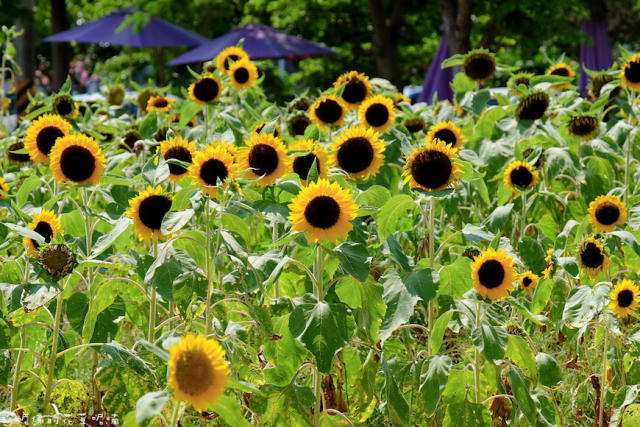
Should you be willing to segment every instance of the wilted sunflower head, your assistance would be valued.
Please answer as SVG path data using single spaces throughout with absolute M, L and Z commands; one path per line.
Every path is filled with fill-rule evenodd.
M 637 53 L 627 60 L 623 66 L 619 77 L 622 78 L 622 82 L 623 86 L 630 88 L 628 89 L 636 90 L 640 89 L 640 53 Z
M 53 105 L 53 109 L 56 114 L 65 118 L 70 119 L 75 119 L 79 113 L 78 106 L 71 96 L 64 94 L 56 96 Z
M 252 132 L 259 134 L 261 134 L 264 128 L 267 124 L 266 120 L 259 123 L 253 128 Z M 281 138 L 281 130 L 277 123 L 274 125 L 273 136 L 277 138 Z
M 30 158 L 37 163 L 46 163 L 50 161 L 50 157 L 51 151 L 58 138 L 62 137 L 68 134 L 72 127 L 64 118 L 58 115 L 44 114 L 32 123 L 27 130 L 24 142 L 24 146 L 28 150 Z
M 44 237 L 45 243 L 49 243 L 56 238 L 57 234 L 64 234 L 59 217 L 51 210 L 44 209 L 39 213 L 32 214 L 33 221 L 27 225 L 29 228 Z M 27 254 L 32 257 L 37 257 L 40 245 L 37 241 L 30 238 L 24 237 L 23 243 L 27 249 Z
M 530 271 L 527 271 L 521 275 L 519 280 L 520 288 L 529 291 L 531 291 L 536 288 L 539 280 L 538 276 Z
M 21 150 L 25 148 L 23 142 L 16 142 L 12 144 L 7 148 L 7 157 L 10 162 L 20 163 L 27 162 L 31 160 L 30 154 L 17 153 Z
M 211 197 L 215 197 L 219 185 L 226 186 L 228 182 L 236 178 L 239 172 L 232 155 L 219 140 L 204 149 L 196 153 L 192 164 L 189 168 L 189 174 L 200 186 L 200 190 Z
M 425 121 L 420 118 L 413 118 L 405 120 L 404 125 L 410 133 L 417 133 L 424 129 L 427 125 Z
M 496 70 L 496 62 L 494 54 L 485 49 L 474 49 L 466 54 L 463 62 L 462 69 L 466 76 L 472 80 L 480 83 L 484 83 L 492 78 Z
M 112 106 L 119 105 L 123 104 L 126 92 L 124 87 L 120 86 L 115 86 L 110 88 L 107 95 L 107 103 Z
M 53 175 L 58 183 L 69 182 L 73 182 L 77 184 L 98 184 L 105 168 L 106 160 L 96 140 L 92 137 L 82 134 L 70 134 L 59 138 L 51 151 L 51 159 L 50 163 Z
M 170 211 L 173 199 L 163 194 L 161 187 L 157 186 L 155 189 L 149 186 L 147 189 L 134 198 L 129 200 L 130 208 L 126 211 L 126 215 L 134 220 L 134 227 L 141 241 L 152 237 L 158 238 L 162 237 L 161 230 L 162 222 L 166 214 Z
M 634 282 L 628 279 L 624 279 L 613 288 L 610 294 L 611 302 L 608 306 L 609 309 L 616 313 L 617 317 L 624 318 L 633 313 L 638 307 L 638 295 L 640 294 L 640 290 Z
M 288 127 L 289 133 L 293 136 L 303 136 L 307 127 L 312 123 L 305 112 L 300 112 L 296 114 L 291 116 L 288 123 Z
M 337 91 L 344 84 L 344 89 L 341 98 L 350 109 L 357 109 L 360 103 L 362 102 L 373 94 L 373 90 L 369 82 L 369 78 L 365 74 L 354 71 L 350 71 L 340 76 L 333 84 L 334 88 Z
M 579 115 L 570 119 L 568 126 L 568 130 L 570 134 L 582 140 L 590 140 L 598 131 L 600 127 L 600 123 L 598 119 L 591 115 Z
M 591 80 L 589 86 L 589 93 L 590 97 L 594 100 L 598 100 L 600 97 L 602 88 L 608 83 L 616 79 L 615 77 L 609 74 L 602 72 L 595 75 Z M 620 86 L 618 86 L 609 93 L 609 100 L 613 99 L 620 95 L 622 90 Z
M 155 89 L 151 88 L 146 88 L 139 92 L 136 100 L 139 110 L 143 113 L 147 113 L 148 102 L 151 97 L 155 97 L 160 95 Z
M 543 117 L 549 105 L 550 100 L 548 95 L 544 92 L 535 92 L 530 94 L 521 100 L 516 110 L 516 117 L 518 121 L 527 120 L 536 120 Z
M 73 251 L 65 245 L 61 244 L 51 244 L 43 247 L 39 253 L 39 264 L 50 275 L 60 279 L 70 274 L 77 263 Z
M 227 75 L 233 62 L 237 62 L 243 60 L 249 61 L 250 58 L 246 51 L 239 47 L 235 46 L 232 46 L 225 49 L 219 53 L 216 59 L 216 65 L 219 70 Z
M 549 68 L 546 73 L 547 77 L 548 76 L 574 77 L 576 74 L 574 70 L 570 66 L 564 62 L 553 65 Z M 553 90 L 560 91 L 565 90 L 570 87 L 570 83 L 566 82 L 550 86 Z
M 179 134 L 174 137 L 170 137 L 168 141 L 162 141 L 160 145 L 160 152 L 165 160 L 176 160 L 191 164 L 196 151 L 196 146 L 194 142 L 183 138 Z M 172 182 L 180 182 L 187 172 L 187 168 L 185 166 L 173 163 L 168 163 L 169 173 L 170 171 L 169 178 Z
M 309 99 L 305 97 L 301 97 L 296 99 L 290 104 L 289 108 L 289 112 L 300 111 L 307 111 L 311 105 L 311 103 Z
M 610 262 L 608 257 L 605 252 L 603 246 L 593 237 L 591 237 L 582 243 L 578 249 L 578 256 L 581 266 L 593 280 L 602 270 L 606 271 Z
M 345 238 L 353 226 L 351 222 L 356 216 L 357 206 L 350 191 L 342 188 L 336 183 L 332 183 L 324 179 L 320 179 L 310 184 L 302 189 L 289 205 L 290 214 L 289 218 L 293 231 L 306 232 L 309 240 L 315 242 L 322 242 L 325 238 L 337 243 L 338 238 Z
M 451 121 L 443 121 L 431 127 L 426 137 L 427 142 L 433 141 L 437 139 L 444 142 L 452 148 L 461 149 L 464 141 L 464 137 L 460 129 Z
M 495 249 L 491 248 L 486 250 L 472 262 L 471 267 L 475 291 L 484 298 L 488 298 L 492 300 L 500 299 L 506 297 L 510 290 L 514 289 L 513 283 L 516 277 L 516 273 L 511 256 L 507 256 L 505 250 L 496 251 Z
M 363 178 L 369 176 L 375 176 L 383 164 L 385 147 L 384 142 L 379 138 L 379 134 L 371 128 L 367 128 L 363 126 L 352 126 L 344 131 L 330 144 L 331 158 L 331 164 L 337 166 L 349 174 L 352 178 Z
M 224 359 L 225 352 L 218 342 L 203 335 L 194 335 L 190 333 L 168 349 L 170 356 L 168 364 L 170 373 L 169 383 L 173 390 L 174 398 L 179 401 L 184 401 L 190 404 L 198 411 L 203 411 L 211 404 L 216 403 L 219 397 L 224 393 L 230 371 L 227 363 Z
M 332 95 L 319 98 L 310 108 L 310 119 L 321 129 L 325 130 L 329 126 L 334 127 L 344 125 L 344 120 L 347 110 L 345 103 L 341 100 Z
M 461 172 L 460 166 L 454 161 L 458 156 L 458 149 L 450 147 L 443 141 L 436 139 L 432 141 L 427 140 L 424 146 L 416 148 L 407 159 L 404 168 L 405 183 L 410 182 L 411 188 L 420 188 L 426 191 L 436 191 L 456 186 Z
M 395 109 L 393 101 L 389 98 L 381 95 L 376 95 L 363 101 L 358 111 L 358 115 L 360 120 L 360 124 L 373 129 L 379 133 L 383 133 L 394 124 L 395 118 Z
M 520 73 L 513 74 L 510 78 L 507 83 L 507 87 L 509 87 L 512 91 L 512 93 L 515 93 L 519 86 L 523 84 L 526 88 L 530 87 L 531 80 L 534 76 L 534 74 L 525 72 L 518 72 Z
M 142 140 L 142 136 L 141 136 L 136 129 L 130 129 L 126 131 L 122 137 L 122 142 L 119 146 L 129 151 L 133 152 L 134 146 L 137 141 Z
M 240 60 L 233 63 L 228 70 L 228 74 L 230 78 L 231 84 L 236 90 L 251 87 L 255 83 L 258 78 L 258 71 L 255 64 L 248 60 Z
M 281 139 L 269 134 L 263 134 L 251 133 L 248 140 L 245 141 L 247 146 L 240 149 L 238 153 L 240 170 L 245 170 L 248 178 L 259 178 L 255 183 L 256 185 L 263 186 L 269 185 L 274 183 L 276 179 L 283 176 L 290 171 L 290 160 L 286 155 L 286 149 Z
M 599 231 L 607 232 L 614 231 L 616 225 L 624 226 L 627 218 L 627 209 L 625 204 L 615 195 L 601 195 L 591 202 L 588 209 L 589 219 L 593 228 Z
M 535 186 L 538 180 L 538 174 L 529 163 L 521 161 L 513 161 L 507 167 L 504 174 L 504 183 L 515 190 L 524 190 Z
M 151 96 L 148 101 L 146 110 L 149 112 L 155 111 L 160 112 L 165 112 L 170 110 L 174 104 L 175 100 L 164 96 Z
M 188 91 L 191 100 L 201 105 L 206 105 L 217 101 L 220 97 L 222 93 L 223 87 L 222 83 L 219 78 L 212 74 L 208 74 L 201 77 L 189 86 Z
M 304 186 L 306 186 L 308 175 L 315 160 L 319 179 L 324 179 L 328 178 L 328 153 L 324 147 L 313 140 L 299 139 L 288 146 L 289 151 L 297 152 L 292 159 L 292 166 L 293 172 L 297 174 Z

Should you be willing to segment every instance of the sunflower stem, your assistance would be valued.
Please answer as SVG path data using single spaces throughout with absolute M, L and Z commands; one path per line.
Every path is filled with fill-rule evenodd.
M 181 418 L 184 407 L 184 403 L 182 401 L 178 401 L 174 403 L 174 405 L 170 426 L 173 427 L 177 426 L 180 418 Z
M 204 134 L 203 143 L 206 144 L 208 139 L 209 131 L 209 107 L 207 103 L 203 108 L 204 120 Z
M 428 252 L 430 269 L 433 269 L 435 263 L 434 240 L 435 214 L 435 203 L 434 198 L 430 198 L 429 201 L 428 233 Z M 429 331 L 428 334 L 428 348 L 427 350 L 430 357 L 431 353 L 431 342 L 433 322 L 433 299 L 428 301 L 427 312 L 427 319 Z
M 148 341 L 152 343 L 154 342 L 155 327 L 156 319 L 156 313 L 157 295 L 155 287 L 151 284 L 151 297 L 149 314 L 148 335 Z M 157 237 L 154 232 L 152 240 L 153 252 L 153 256 L 156 260 L 158 251 L 157 246 Z
M 20 369 L 22 362 L 23 355 L 23 351 L 21 349 L 18 353 L 16 362 L 12 388 L 11 395 L 10 405 L 9 410 L 13 411 L 17 404 L 18 392 L 20 376 Z M 23 325 L 20 330 L 20 348 L 24 348 L 25 336 L 25 326 Z
M 635 140 L 636 132 L 632 131 L 629 138 L 627 140 L 627 146 L 625 159 L 624 192 L 624 203 L 628 205 L 629 190 L 630 182 L 630 169 L 632 153 L 632 148 L 634 140 Z M 630 91 L 629 97 L 630 103 L 632 107 L 632 113 L 629 117 L 629 122 L 632 127 L 635 127 L 633 123 L 633 107 L 636 103 L 636 95 L 635 91 Z
M 607 358 L 608 336 L 608 330 L 605 325 L 604 330 L 603 345 L 602 362 L 602 366 L 600 378 L 600 400 L 598 420 L 598 427 L 603 427 L 604 412 L 606 389 L 606 374 Z
M 521 193 L 522 209 L 521 219 L 520 230 L 520 234 L 519 239 L 523 241 L 525 229 L 527 224 L 527 208 L 528 210 L 526 191 L 522 189 Z
M 322 291 L 322 268 L 323 270 L 320 247 L 320 244 L 316 243 L 314 249 L 314 254 L 312 271 L 315 278 L 314 290 L 314 294 L 318 301 L 321 301 L 323 292 Z M 321 383 L 321 376 L 316 366 L 314 366 L 313 375 L 313 383 L 315 399 L 314 412 L 314 426 L 319 426 L 320 415 L 322 394 Z
M 59 331 L 61 320 L 63 301 L 63 295 L 62 290 L 57 294 L 56 315 L 53 330 L 52 345 L 48 363 L 48 374 L 46 384 L 44 400 L 44 413 L 47 414 L 50 403 L 52 389 L 55 370 L 55 365 L 57 353 Z
M 480 352 L 477 346 L 474 346 L 474 367 L 475 389 L 475 402 L 480 404 Z M 478 328 L 481 320 L 481 302 L 478 300 L 476 310 L 476 321 L 475 327 Z

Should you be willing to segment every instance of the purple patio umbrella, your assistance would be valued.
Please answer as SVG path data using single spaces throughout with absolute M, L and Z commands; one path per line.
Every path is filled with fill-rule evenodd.
M 236 28 L 225 34 L 199 46 L 167 63 L 171 65 L 176 65 L 203 62 L 213 59 L 223 50 L 228 47 L 237 45 L 240 40 L 244 39 L 242 47 L 248 54 L 251 59 L 301 59 L 318 56 L 337 54 L 337 52 L 331 49 L 298 37 L 279 32 L 266 25 L 255 23 L 251 23 Z
M 431 63 L 425 78 L 422 91 L 418 97 L 417 101 L 420 102 L 432 103 L 433 96 L 436 91 L 439 100 L 447 100 L 451 101 L 453 98 L 453 92 L 450 86 L 454 76 L 453 69 L 451 67 L 443 69 L 441 67 L 442 62 L 450 56 L 448 44 L 448 36 L 442 27 L 442 38 L 438 49 Z
M 156 17 L 151 17 L 149 21 L 137 34 L 134 30 L 134 22 L 130 24 L 120 31 L 116 31 L 129 15 L 136 12 L 136 9 L 126 8 L 113 13 L 102 18 L 48 37 L 43 41 L 50 42 L 68 42 L 73 41 L 87 43 L 108 43 L 116 45 L 147 48 L 177 46 L 189 46 L 201 44 L 210 40 L 206 38 Z
M 612 64 L 611 46 L 607 30 L 606 20 L 601 20 L 587 19 L 583 21 L 581 30 L 592 38 L 592 42 L 588 44 L 581 44 L 580 51 L 580 65 L 579 91 L 582 96 L 587 95 L 590 76 L 584 71 L 584 67 L 590 70 L 596 71 L 608 69 Z

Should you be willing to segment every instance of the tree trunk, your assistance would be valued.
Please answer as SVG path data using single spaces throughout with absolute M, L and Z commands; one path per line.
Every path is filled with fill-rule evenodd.
M 378 76 L 388 80 L 401 90 L 403 85 L 403 81 L 399 65 L 399 60 L 397 48 L 398 36 L 399 29 L 401 25 L 404 12 L 405 0 L 393 0 L 392 7 L 392 11 L 389 16 L 385 11 L 381 0 L 367 0 L 370 14 L 373 26 L 373 51 L 376 62 Z
M 463 54 L 467 52 L 471 49 L 470 42 L 471 16 L 473 0 L 445 0 L 438 0 L 441 8 L 443 20 L 448 37 L 450 50 L 451 54 Z
M 70 58 L 69 43 L 52 43 L 52 68 L 51 73 L 52 91 L 57 91 L 65 81 L 68 75 Z M 69 27 L 65 0 L 50 0 L 52 29 L 52 34 L 67 30 Z

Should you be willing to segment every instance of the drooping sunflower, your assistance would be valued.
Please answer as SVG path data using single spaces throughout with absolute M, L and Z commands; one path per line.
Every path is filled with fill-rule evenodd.
M 40 251 L 39 256 L 39 265 L 51 275 L 59 279 L 65 277 L 72 271 L 76 264 L 75 256 L 72 250 L 64 244 L 45 245 Z
M 548 94 L 544 92 L 534 92 L 525 97 L 519 104 L 516 110 L 516 117 L 518 121 L 527 120 L 536 120 L 543 117 L 549 105 L 550 101 Z
M 376 175 L 383 164 L 385 147 L 384 142 L 379 138 L 379 134 L 371 128 L 367 128 L 363 126 L 352 126 L 344 131 L 330 144 L 331 156 L 331 164 L 338 166 L 352 177 L 357 178 L 362 178 Z
M 347 110 L 346 104 L 341 100 L 332 95 L 328 96 L 325 96 L 317 100 L 310 108 L 310 119 L 321 129 L 325 130 L 329 126 L 336 127 L 344 124 L 344 120 Z
M 626 61 L 619 76 L 622 80 L 622 85 L 629 88 L 629 89 L 636 90 L 640 89 L 640 53 L 637 53 Z
M 219 185 L 226 186 L 227 182 L 236 178 L 239 172 L 231 154 L 221 143 L 215 143 L 208 146 L 203 150 L 196 153 L 192 164 L 189 168 L 189 174 L 200 186 L 200 190 L 211 197 L 215 197 Z
M 20 141 L 21 142 L 16 142 L 10 145 L 7 149 L 7 157 L 11 162 L 20 163 L 27 162 L 31 160 L 30 154 L 17 153 L 24 148 L 24 142 Z
M 424 129 L 427 125 L 425 121 L 420 118 L 411 118 L 413 119 L 409 119 L 405 120 L 404 125 L 410 133 L 417 133 Z
M 59 217 L 51 210 L 43 209 L 40 213 L 36 214 L 37 213 L 32 214 L 33 221 L 27 225 L 29 228 L 44 237 L 45 243 L 49 243 L 54 239 L 55 239 L 58 233 L 64 234 Z M 32 257 L 37 257 L 40 244 L 36 241 L 30 238 L 24 237 L 23 243 L 27 250 L 27 254 Z
M 611 302 L 608 306 L 608 309 L 616 313 L 617 317 L 624 318 L 628 316 L 638 308 L 638 295 L 640 294 L 640 290 L 634 282 L 628 279 L 624 279 L 613 288 L 610 294 Z
M 362 102 L 374 93 L 368 78 L 365 74 L 354 71 L 350 71 L 340 76 L 333 84 L 334 88 L 336 91 L 344 84 L 344 89 L 341 98 L 350 109 L 357 109 Z
M 563 62 L 554 65 L 549 68 L 546 73 L 547 77 L 553 75 L 567 77 L 574 77 L 576 74 L 574 70 L 570 66 Z M 555 90 L 558 91 L 567 90 L 570 86 L 570 82 L 551 85 L 550 87 Z
M 462 68 L 464 74 L 472 80 L 480 83 L 484 83 L 492 78 L 496 70 L 496 62 L 494 54 L 485 49 L 474 49 L 466 54 Z
M 3 177 L 0 177 L 0 190 L 4 193 L 8 194 L 10 189 L 6 181 Z M 3 200 L 7 198 L 7 196 L 3 194 L 0 194 L 0 200 Z
M 309 172 L 315 160 L 319 179 L 326 179 L 328 176 L 328 153 L 324 147 L 315 141 L 311 140 L 300 139 L 296 141 L 288 146 L 289 151 L 303 151 L 306 153 L 296 154 L 292 161 L 292 169 L 299 177 L 304 186 L 306 185 Z
M 276 179 L 284 175 L 290 171 L 290 160 L 286 155 L 286 149 L 281 139 L 269 134 L 262 134 L 252 133 L 245 142 L 248 145 L 238 150 L 239 164 L 241 170 L 246 170 L 247 178 L 259 178 L 255 183 L 260 186 L 266 186 L 274 183 Z
M 25 135 L 24 146 L 28 150 L 31 160 L 37 163 L 49 163 L 51 150 L 58 138 L 67 135 L 72 128 L 71 124 L 62 117 L 58 115 L 44 114 L 30 125 Z
M 590 140 L 598 131 L 600 127 L 600 123 L 597 118 L 591 115 L 579 115 L 574 117 L 569 121 L 568 128 L 569 133 L 579 139 L 584 140 Z
M 433 141 L 437 139 L 442 141 L 452 148 L 461 149 L 464 141 L 464 137 L 460 129 L 451 121 L 443 121 L 431 127 L 427 135 L 426 140 L 429 142 Z
M 306 129 L 311 122 L 306 113 L 302 112 L 294 115 L 289 119 L 288 126 L 289 133 L 293 136 L 303 136 Z
M 519 72 L 511 76 L 507 83 L 507 87 L 511 88 L 512 93 L 516 93 L 517 88 L 521 85 L 524 85 L 527 89 L 530 86 L 531 80 L 534 76 L 532 73 L 523 72 Z
M 220 97 L 222 93 L 223 87 L 222 83 L 219 78 L 212 74 L 208 74 L 201 77 L 189 86 L 188 90 L 190 99 L 199 104 L 204 106 L 205 105 L 216 102 Z
M 136 142 L 143 139 L 141 135 L 139 134 L 137 130 L 132 128 L 124 133 L 122 137 L 122 142 L 120 145 L 120 147 L 132 152 L 134 151 L 134 147 Z
M 147 113 L 148 100 L 152 97 L 160 95 L 155 88 L 146 88 L 140 91 L 136 99 L 137 106 L 142 113 Z
M 358 114 L 361 124 L 367 127 L 375 130 L 380 133 L 384 133 L 387 129 L 393 125 L 395 120 L 395 109 L 392 99 L 377 94 L 376 96 L 368 98 L 363 102 L 358 110 Z
M 225 352 L 218 342 L 203 335 L 195 335 L 190 333 L 168 349 L 170 356 L 168 364 L 170 373 L 169 383 L 173 389 L 175 400 L 184 401 L 190 404 L 198 411 L 203 411 L 211 404 L 216 403 L 219 397 L 224 393 L 229 377 L 230 370 L 224 358 Z
M 168 124 L 170 125 L 174 123 L 179 123 L 180 119 L 180 115 L 178 114 L 173 114 L 168 120 Z M 193 128 L 197 126 L 197 122 L 195 118 L 192 118 L 186 125 Z
M 56 97 L 53 104 L 53 109 L 56 114 L 65 118 L 70 119 L 74 119 L 78 116 L 79 112 L 77 103 L 73 100 L 71 96 L 65 94 L 61 94 Z
M 106 160 L 96 140 L 92 137 L 82 134 L 69 134 L 58 139 L 51 151 L 50 162 L 53 176 L 58 183 L 70 181 L 79 184 L 98 184 L 105 168 Z
M 240 60 L 231 64 L 228 73 L 232 85 L 236 90 L 251 87 L 255 83 L 258 78 L 258 73 L 256 65 L 248 60 Z
M 529 163 L 521 161 L 514 161 L 509 164 L 504 173 L 504 180 L 505 184 L 515 190 L 524 190 L 535 186 L 538 180 L 538 174 Z
M 302 111 L 308 111 L 308 110 L 311 105 L 311 103 L 309 99 L 305 97 L 300 97 L 291 102 L 291 103 L 288 110 L 289 112 Z
M 589 93 L 590 97 L 594 100 L 598 100 L 600 97 L 602 88 L 608 83 L 615 80 L 615 76 L 601 72 L 595 75 L 591 80 L 589 86 Z M 610 101 L 620 95 L 622 87 L 618 86 L 609 93 L 608 98 Z
M 411 188 L 420 188 L 426 191 L 436 191 L 455 186 L 462 172 L 458 163 L 454 161 L 458 156 L 458 149 L 450 147 L 445 142 L 435 138 L 433 141 L 427 141 L 425 145 L 415 149 L 407 159 L 403 169 L 404 183 L 410 182 Z
M 165 112 L 170 110 L 175 102 L 174 99 L 163 96 L 153 96 L 149 98 L 147 105 L 147 111 L 150 112 L 154 111 L 161 112 Z
M 152 237 L 158 238 L 162 238 L 161 229 L 162 221 L 171 208 L 172 202 L 172 198 L 164 195 L 160 186 L 153 188 L 150 185 L 146 190 L 139 193 L 139 195 L 129 201 L 130 208 L 126 211 L 126 215 L 134 220 L 134 227 L 141 241 Z
M 552 248 L 551 248 L 547 250 L 545 258 L 545 264 L 546 266 L 544 271 L 543 272 L 543 278 L 547 279 L 553 276 L 555 269 L 554 257 Z
M 192 163 L 196 150 L 196 146 L 194 142 L 182 138 L 182 136 L 178 134 L 173 138 L 170 137 L 168 141 L 162 141 L 160 145 L 160 151 L 164 159 L 167 160 L 173 159 L 188 163 Z M 169 173 L 169 180 L 176 183 L 180 182 L 187 172 L 187 168 L 178 164 L 168 163 Z
M 235 46 L 232 46 L 225 49 L 219 53 L 216 59 L 216 67 L 223 73 L 228 74 L 228 73 L 233 62 L 244 60 L 249 61 L 249 56 L 246 51 L 239 47 Z
M 513 283 L 516 277 L 516 272 L 513 263 L 512 257 L 506 255 L 506 250 L 497 250 L 491 248 L 486 250 L 472 262 L 471 267 L 475 291 L 484 298 L 488 298 L 492 300 L 500 299 L 506 297 L 510 290 L 514 289 Z
M 589 219 L 593 228 L 599 231 L 607 232 L 614 231 L 616 225 L 624 225 L 627 218 L 627 209 L 625 204 L 615 195 L 601 195 L 591 202 L 588 209 Z
M 302 189 L 289 205 L 290 214 L 289 218 L 293 231 L 306 232 L 309 239 L 314 242 L 320 242 L 327 239 L 337 243 L 338 238 L 345 238 L 353 226 L 351 222 L 356 216 L 357 206 L 354 202 L 352 194 L 348 190 L 341 188 L 339 184 L 330 182 L 325 179 L 321 179 L 310 184 Z
M 593 280 L 602 270 L 606 271 L 610 262 L 609 258 L 605 252 L 603 246 L 593 237 L 591 237 L 582 243 L 578 249 L 578 256 L 581 266 Z
M 259 134 L 260 134 L 266 125 L 268 123 L 265 121 L 263 121 L 259 123 L 253 128 L 252 132 Z M 277 138 L 281 138 L 281 130 L 277 123 L 276 122 L 273 132 L 273 136 Z
M 539 280 L 538 276 L 530 271 L 527 271 L 521 275 L 520 274 L 519 282 L 521 289 L 524 289 L 528 291 L 531 291 L 536 288 Z

